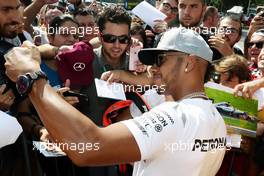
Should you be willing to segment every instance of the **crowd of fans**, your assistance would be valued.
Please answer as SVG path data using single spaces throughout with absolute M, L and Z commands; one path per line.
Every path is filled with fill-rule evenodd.
M 53 141 L 48 131 L 42 123 L 36 110 L 28 97 L 18 94 L 14 83 L 5 75 L 4 54 L 13 47 L 23 46 L 25 41 L 29 41 L 36 46 L 41 56 L 41 68 L 46 74 L 50 84 L 63 99 L 87 116 L 98 126 L 104 126 L 103 119 L 107 108 L 117 102 L 110 99 L 101 98 L 97 96 L 94 78 L 102 79 L 110 82 L 119 82 L 136 87 L 162 85 L 162 80 L 152 82 L 155 75 L 155 68 L 136 62 L 136 70 L 129 70 L 129 48 L 140 45 L 144 48 L 152 48 L 157 46 L 164 33 L 172 28 L 184 27 L 194 30 L 200 34 L 210 47 L 213 52 L 213 64 L 208 67 L 206 79 L 240 91 L 244 97 L 250 98 L 256 90 L 264 87 L 264 11 L 259 12 L 251 21 L 247 35 L 244 42 L 244 48 L 239 48 L 236 44 L 241 40 L 243 23 L 232 15 L 219 18 L 218 9 L 212 6 L 207 6 L 204 0 L 156 0 L 156 8 L 168 17 L 164 20 L 157 20 L 156 25 L 152 28 L 137 17 L 130 14 L 121 6 L 103 6 L 97 2 L 84 3 L 80 0 L 36 0 L 32 2 L 25 0 L 9 0 L 0 2 L 0 35 L 1 39 L 0 92 L 0 110 L 15 116 L 24 129 L 23 134 L 16 143 L 0 149 L 0 176 L 23 175 L 50 175 L 103 176 L 132 175 L 133 164 L 98 167 L 77 167 L 68 157 L 54 158 L 44 158 L 38 151 L 33 150 L 32 141 L 41 141 L 46 142 Z M 264 169 L 263 149 L 264 144 L 263 137 L 263 124 L 259 121 L 256 138 L 243 137 L 241 148 L 227 151 L 217 175 L 221 176 L 232 175 L 260 175 Z M 162 100 L 156 99 L 154 93 L 145 89 L 137 93 L 143 94 L 149 91 L 147 97 L 143 96 L 152 107 L 156 106 L 158 101 L 172 101 L 172 97 L 168 95 Z M 126 111 L 121 111 L 115 121 L 126 120 Z M 79 95 L 73 96 L 63 96 L 70 90 Z M 131 113 L 140 114 L 139 110 L 135 111 Z M 24 162 L 25 158 L 29 162 Z

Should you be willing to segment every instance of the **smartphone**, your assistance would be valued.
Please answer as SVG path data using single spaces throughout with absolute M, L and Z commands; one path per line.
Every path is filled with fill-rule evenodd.
M 136 45 L 138 46 L 132 46 L 130 47 L 129 58 L 129 70 L 131 71 L 135 71 L 137 67 L 137 62 L 139 61 L 138 54 L 138 53 L 140 50 L 140 49 L 144 48 L 140 45 Z
M 68 96 L 73 96 L 78 97 L 79 101 L 80 100 L 88 101 L 88 96 L 84 94 L 79 93 L 71 91 L 67 91 L 63 93 L 63 96 L 67 97 Z

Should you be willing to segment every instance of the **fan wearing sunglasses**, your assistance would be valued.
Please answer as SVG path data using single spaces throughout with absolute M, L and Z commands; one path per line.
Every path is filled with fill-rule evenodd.
M 259 69 L 261 73 L 261 77 L 263 77 L 264 75 L 264 48 L 263 43 L 262 41 L 262 46 L 263 46 L 260 53 L 258 57 L 258 69 Z
M 98 17 L 97 21 L 97 25 L 99 28 L 98 37 L 100 41 L 101 45 L 99 48 L 94 49 L 93 73 L 94 78 L 100 78 L 102 73 L 106 71 L 113 70 L 128 70 L 129 62 L 129 58 L 126 54 L 126 50 L 130 43 L 130 35 L 129 31 L 131 22 L 131 18 L 124 8 L 117 6 L 113 5 L 113 6 L 105 8 L 103 12 Z M 96 91 L 95 85 L 94 81 L 91 85 L 82 88 L 80 92 L 88 96 L 89 101 L 82 104 L 79 109 L 82 113 L 90 117 L 93 122 L 98 125 L 102 127 L 102 117 L 105 111 L 113 102 L 112 100 L 98 97 Z M 92 173 L 91 175 L 101 175 L 108 176 L 117 175 L 117 173 L 112 173 L 115 169 L 116 166 L 107 166 L 109 167 L 95 168 L 89 168 L 89 174 Z
M 172 22 L 171 21 L 175 20 L 176 17 L 178 13 L 178 6 L 177 8 L 178 3 L 177 0 L 163 0 L 159 7 L 159 10 L 167 16 L 165 20 L 168 23 Z
M 258 58 L 260 54 L 262 47 L 263 49 L 264 37 L 264 29 L 260 29 L 262 30 L 256 30 L 258 31 L 254 32 L 249 41 L 246 45 L 247 49 L 247 55 L 248 59 L 250 62 L 250 67 L 249 67 L 252 72 L 252 73 L 254 76 L 254 78 L 259 78 L 260 74 L 257 74 L 259 70 L 258 67 Z

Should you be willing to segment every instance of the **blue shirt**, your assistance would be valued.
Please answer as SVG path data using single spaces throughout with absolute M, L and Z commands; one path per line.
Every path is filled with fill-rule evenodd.
M 59 77 L 58 72 L 50 68 L 46 63 L 43 62 L 42 61 L 40 66 L 42 71 L 46 73 L 47 77 L 48 77 L 49 83 L 52 87 L 56 89 L 61 88 L 62 82 Z

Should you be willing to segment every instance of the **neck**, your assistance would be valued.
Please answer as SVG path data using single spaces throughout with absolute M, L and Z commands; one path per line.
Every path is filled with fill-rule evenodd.
M 204 92 L 204 85 L 196 86 L 198 85 L 193 84 L 193 86 L 182 86 L 182 88 L 183 89 L 179 90 L 177 88 L 176 93 L 175 95 L 173 95 L 174 100 L 177 101 L 190 94 L 197 92 Z

